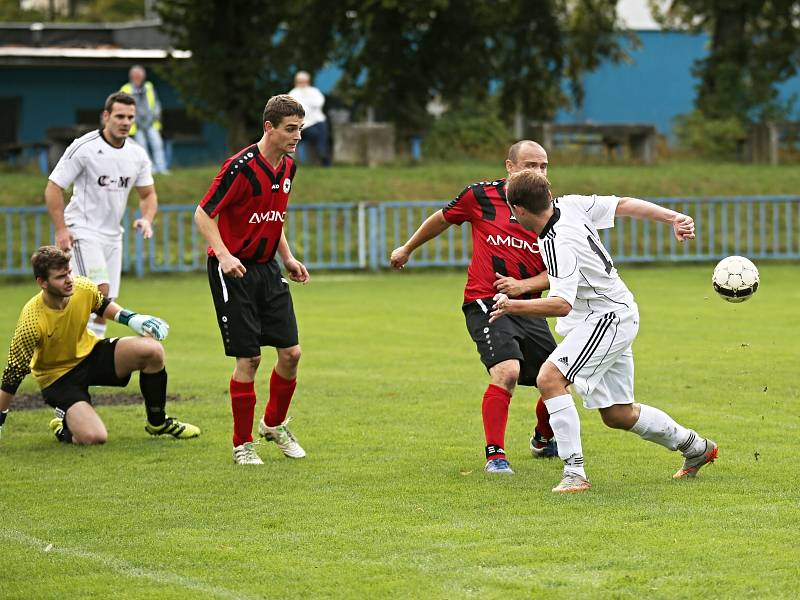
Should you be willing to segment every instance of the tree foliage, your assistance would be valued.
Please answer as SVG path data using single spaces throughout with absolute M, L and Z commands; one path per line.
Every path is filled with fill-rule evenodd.
M 260 105 L 269 96 L 289 89 L 293 72 L 299 67 L 314 72 L 327 62 L 339 66 L 344 71 L 335 92 L 363 116 L 366 108 L 373 108 L 381 119 L 393 121 L 402 135 L 428 127 L 427 103 L 437 95 L 457 110 L 465 100 L 483 102 L 492 94 L 498 96 L 502 113 L 508 117 L 518 110 L 530 118 L 551 119 L 558 109 L 582 100 L 582 75 L 605 59 L 617 60 L 623 57 L 621 34 L 617 27 L 614 2 L 599 0 L 422 0 L 407 2 L 399 0 L 296 0 L 290 3 L 265 3 L 257 8 L 240 0 L 164 0 L 157 6 L 167 32 L 173 36 L 176 47 L 193 51 L 192 61 L 171 61 L 166 73 L 196 115 L 220 121 L 227 127 L 234 147 L 256 125 Z
M 615 2 L 595 0 L 421 0 L 411 3 L 393 0 L 345 0 L 344 18 L 336 18 L 339 59 L 345 73 L 337 89 L 355 104 L 374 107 L 407 131 L 425 126 L 428 117 L 424 106 L 436 95 L 456 109 L 465 100 L 484 100 L 492 91 L 498 94 L 502 111 L 507 118 L 517 110 L 532 118 L 551 119 L 557 110 L 583 100 L 582 76 L 605 59 L 618 60 L 624 58 L 622 33 L 616 21 Z
M 332 47 L 333 31 L 320 12 L 308 11 L 312 4 L 323 5 L 319 2 L 261 3 L 255 4 L 241 0 L 169 0 L 157 5 L 164 29 L 173 39 L 175 47 L 192 51 L 192 60 L 169 60 L 164 74 L 176 86 L 193 115 L 218 122 L 227 128 L 229 146 L 234 150 L 246 145 L 261 132 L 261 116 L 266 100 L 271 96 L 291 89 L 294 71 L 299 67 L 313 72 L 321 67 Z
M 658 4 L 651 1 L 661 22 L 667 25 L 707 32 L 711 38 L 709 55 L 695 64 L 694 73 L 700 80 L 697 90 L 696 108 L 708 119 L 723 120 L 734 118 L 744 122 L 784 116 L 789 107 L 779 100 L 778 84 L 795 76 L 800 58 L 800 4 L 795 0 L 674 0 L 664 9 L 659 9 Z

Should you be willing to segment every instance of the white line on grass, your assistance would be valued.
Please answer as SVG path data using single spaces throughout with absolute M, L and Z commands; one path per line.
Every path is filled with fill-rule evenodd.
M 0 529 L 0 537 L 39 549 L 43 552 L 61 554 L 85 559 L 97 562 L 110 569 L 133 578 L 148 579 L 160 584 L 175 585 L 221 598 L 240 599 L 251 598 L 232 590 L 207 584 L 178 574 L 161 571 L 150 571 L 114 557 L 77 548 L 57 546 L 19 531 L 8 529 Z

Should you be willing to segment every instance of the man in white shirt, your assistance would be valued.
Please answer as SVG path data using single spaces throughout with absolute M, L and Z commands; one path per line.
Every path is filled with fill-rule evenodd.
M 152 222 L 156 214 L 158 205 L 150 161 L 144 149 L 128 137 L 136 112 L 135 99 L 127 93 L 117 92 L 107 98 L 102 116 L 102 129 L 88 133 L 78 138 L 68 147 L 50 176 L 45 192 L 45 201 L 54 224 L 56 245 L 63 250 L 71 251 L 71 267 L 74 273 L 87 277 L 97 284 L 102 294 L 110 300 L 118 298 L 121 274 L 123 229 L 120 224 L 131 188 L 135 187 L 140 198 L 141 217 L 134 221 L 133 227 L 141 232 L 145 239 L 152 237 Z M 89 328 L 99 337 L 105 337 L 105 319 L 98 317 L 89 323 Z M 64 190 L 74 183 L 73 194 L 68 206 L 64 207 Z
M 585 473 L 580 435 L 580 420 L 568 387 L 572 384 L 588 409 L 598 409 L 605 424 L 612 428 L 628 430 L 647 440 L 683 453 L 685 465 L 673 475 L 675 479 L 695 476 L 700 468 L 717 458 L 718 449 L 715 443 L 682 426 L 661 410 L 644 404 L 634 403 L 633 382 L 634 370 L 632 344 L 639 329 L 639 313 L 634 297 L 618 274 L 597 230 L 613 227 L 615 216 L 628 216 L 670 223 L 678 241 L 695 238 L 693 218 L 649 202 L 633 198 L 610 196 L 566 196 L 553 201 L 546 175 L 527 169 L 509 178 L 507 199 L 516 220 L 524 227 L 537 233 L 540 252 L 547 268 L 550 290 L 547 299 L 511 300 L 504 294 L 496 295 L 492 315 L 493 320 L 507 314 L 558 318 L 556 332 L 565 337 L 540 369 L 537 384 L 550 415 L 550 424 L 555 434 L 560 457 L 564 462 L 564 477 L 553 492 L 579 492 L 591 488 Z
M 325 102 L 325 97 L 319 89 L 311 85 L 311 79 L 309 73 L 305 71 L 299 71 L 295 76 L 294 82 L 295 86 L 288 94 L 300 103 L 305 111 L 304 127 L 302 133 L 304 139 L 307 143 L 313 144 L 317 155 L 322 165 L 326 167 L 330 166 L 331 162 L 328 144 L 328 124 L 323 109 Z M 302 163 L 306 160 L 303 144 L 301 143 L 298 148 L 299 158 Z

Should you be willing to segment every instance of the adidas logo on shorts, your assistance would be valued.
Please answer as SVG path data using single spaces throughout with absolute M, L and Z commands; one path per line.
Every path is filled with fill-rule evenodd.
M 568 357 L 565 356 L 558 359 L 558 362 L 564 364 L 565 366 L 569 366 L 569 362 Z

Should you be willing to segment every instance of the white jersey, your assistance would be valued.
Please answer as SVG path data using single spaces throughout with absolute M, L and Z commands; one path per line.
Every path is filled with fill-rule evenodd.
M 121 148 L 116 148 L 106 141 L 98 129 L 78 138 L 68 147 L 51 174 L 49 179 L 64 190 L 74 183 L 73 195 L 65 210 L 65 224 L 75 233 L 90 233 L 116 239 L 120 238 L 123 232 L 120 223 L 126 207 L 130 189 L 153 184 L 150 161 L 145 150 L 131 139 L 127 139 Z
M 541 256 L 547 268 L 550 287 L 549 297 L 561 297 L 571 304 L 572 310 L 567 316 L 558 318 L 555 332 L 565 335 L 581 322 L 595 319 L 611 312 L 637 309 L 633 296 L 618 274 L 608 252 L 604 247 L 598 234 L 598 230 L 613 227 L 616 208 L 619 200 L 616 196 L 591 196 L 569 195 L 554 200 L 554 214 L 540 234 L 538 242 Z

